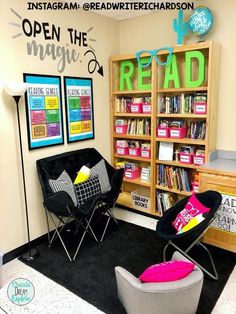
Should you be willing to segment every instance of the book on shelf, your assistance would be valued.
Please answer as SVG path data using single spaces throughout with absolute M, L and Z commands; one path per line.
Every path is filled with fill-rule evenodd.
M 189 126 L 189 132 L 188 137 L 194 139 L 200 139 L 204 140 L 205 139 L 206 131 L 206 122 L 204 121 L 199 121 L 195 122 L 191 122 Z
M 158 159 L 162 161 L 166 160 L 167 161 L 173 161 L 173 155 L 174 143 L 168 142 L 160 142 L 159 144 L 159 148 Z
M 150 178 L 151 168 L 149 167 L 142 167 L 141 172 L 141 181 L 143 182 L 150 183 Z
M 160 113 L 171 114 L 189 114 L 193 113 L 194 109 L 193 107 L 194 101 L 194 94 L 186 94 L 182 93 L 181 95 L 171 96 L 162 96 L 160 99 Z
M 158 184 L 161 186 L 166 187 L 170 189 L 174 189 L 180 191 L 190 192 L 191 190 L 191 179 L 190 172 L 189 172 L 185 169 L 180 167 L 176 167 L 165 165 L 159 165 L 157 171 L 158 169 Z
M 151 131 L 150 120 L 145 118 L 143 119 L 128 119 L 128 123 L 127 134 L 140 135 L 150 135 L 151 133 Z
M 162 216 L 164 212 L 176 204 L 178 200 L 177 195 L 173 193 L 169 192 L 164 192 L 156 191 L 156 211 L 158 214 Z
M 131 105 L 134 104 L 140 103 L 151 104 L 151 97 L 146 96 L 144 97 L 133 97 L 135 98 L 129 97 L 116 97 L 115 102 L 115 112 L 118 113 L 131 113 Z
M 117 126 L 122 126 L 127 124 L 127 120 L 125 119 L 116 119 L 115 124 Z

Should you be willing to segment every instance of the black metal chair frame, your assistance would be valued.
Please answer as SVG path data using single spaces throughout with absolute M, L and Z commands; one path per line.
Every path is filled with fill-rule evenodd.
M 220 204 L 215 206 L 216 207 L 212 215 L 209 219 L 205 222 L 206 226 L 203 230 L 199 231 L 200 230 L 199 226 L 201 223 L 196 227 L 187 232 L 186 231 L 186 235 L 193 233 L 194 233 L 194 229 L 196 230 L 197 228 L 197 233 L 198 235 L 187 247 L 183 248 L 176 244 L 175 241 L 182 237 L 183 240 L 184 238 L 184 233 L 174 236 L 173 235 L 169 236 L 169 240 L 168 235 L 164 236 L 165 235 L 161 236 L 161 237 L 167 240 L 168 239 L 167 243 L 163 250 L 163 260 L 166 261 L 166 254 L 168 247 L 172 246 L 173 247 L 182 254 L 188 259 L 194 263 L 206 274 L 211 278 L 215 280 L 219 279 L 218 278 L 218 274 L 215 265 L 214 261 L 210 252 L 206 246 L 204 244 L 200 242 L 200 240 L 204 234 L 210 227 L 211 223 L 217 218 L 216 214 Z M 190 250 L 196 245 L 197 245 L 204 249 L 207 253 L 209 258 L 211 267 L 212 267 L 212 271 L 208 270 L 204 267 L 192 257 L 189 254 Z M 214 195 L 218 195 L 219 199 L 221 198 L 220 193 L 213 191 L 208 191 L 200 194 L 203 194 L 209 192 L 217 193 Z M 189 198 L 189 196 L 181 201 L 184 205 L 186 204 Z M 166 212 L 167 215 L 170 213 L 167 213 L 167 212 L 172 210 L 176 205 L 175 205 Z M 157 224 L 157 232 L 160 236 L 160 233 L 158 232 L 159 226 L 158 228 L 159 221 Z
M 99 242 L 90 224 L 94 215 L 96 208 L 93 210 L 88 220 L 86 217 L 78 219 L 73 215 L 72 215 L 70 210 L 68 206 L 67 208 L 69 216 L 61 216 L 56 214 L 49 211 L 46 206 L 44 206 L 48 230 L 48 246 L 50 249 L 53 243 L 56 239 L 58 237 L 70 261 L 75 260 L 75 259 L 82 244 L 84 238 L 87 232 L 98 244 Z M 76 233 L 77 233 L 80 226 L 84 230 L 81 238 L 73 257 L 70 255 L 62 238 L 61 233 L 66 226 L 69 222 L 73 221 L 74 220 L 75 220 L 76 226 Z M 49 220 L 49 216 L 55 228 L 55 229 L 52 236 L 50 236 Z M 53 218 L 53 214 L 58 220 L 58 224 L 57 226 L 55 219 Z
M 75 163 L 77 168 L 82 165 L 91 160 L 91 167 L 103 158 L 94 148 L 88 148 L 44 158 L 36 161 L 39 179 L 43 194 L 44 200 L 43 204 L 45 209 L 46 219 L 48 231 L 48 245 L 50 248 L 58 237 L 70 261 L 75 260 L 87 232 L 97 243 L 104 241 L 103 240 L 111 219 L 118 225 L 117 221 L 112 213 L 115 202 L 120 192 L 123 178 L 123 169 L 115 170 L 105 159 L 105 162 L 112 190 L 104 194 L 97 195 L 87 200 L 86 203 L 76 208 L 71 198 L 66 192 L 62 191 L 56 193 L 52 193 L 51 189 L 48 185 L 48 180 L 53 177 L 58 177 L 61 171 L 67 167 L 70 174 L 76 173 L 73 164 Z M 83 231 L 79 243 L 73 256 L 68 251 L 62 237 L 62 232 L 67 224 L 73 220 L 75 221 L 76 229 L 76 233 L 81 227 Z M 91 226 L 92 220 L 96 211 L 107 217 L 101 238 L 99 240 L 97 237 Z M 55 229 L 50 237 L 50 233 L 49 218 L 50 218 Z

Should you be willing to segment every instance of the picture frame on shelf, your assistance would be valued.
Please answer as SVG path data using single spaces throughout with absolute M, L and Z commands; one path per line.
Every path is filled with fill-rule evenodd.
M 60 76 L 37 74 L 23 73 L 23 79 L 26 84 L 27 82 L 26 99 L 26 113 L 28 137 L 28 148 L 30 150 L 64 144 L 63 117 L 61 91 L 61 80 Z
M 66 118 L 67 142 L 70 143 L 86 140 L 95 139 L 94 124 L 93 96 L 93 85 L 92 78 L 74 77 L 64 76 L 64 90 L 65 96 Z

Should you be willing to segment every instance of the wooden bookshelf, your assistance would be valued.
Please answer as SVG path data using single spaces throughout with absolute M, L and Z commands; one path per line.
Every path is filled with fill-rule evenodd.
M 190 195 L 192 192 L 181 191 L 163 186 L 158 184 L 158 167 L 161 165 L 182 168 L 190 174 L 200 167 L 192 164 L 183 164 L 177 161 L 164 161 L 158 160 L 158 151 L 160 142 L 174 143 L 174 150 L 178 149 L 183 145 L 187 145 L 206 150 L 205 160 L 208 161 L 209 153 L 216 149 L 216 137 L 218 89 L 220 50 L 218 44 L 211 42 L 204 42 L 195 44 L 178 46 L 173 48 L 173 52 L 176 56 L 180 86 L 179 88 L 175 88 L 174 83 L 171 81 L 168 88 L 163 88 L 164 84 L 165 66 L 158 65 L 153 57 L 150 67 L 142 69 L 147 73 L 143 81 L 148 87 L 141 89 L 138 88 L 140 78 L 137 70 L 138 66 L 135 54 L 130 54 L 112 57 L 110 61 L 110 88 L 111 110 L 111 133 L 112 161 L 114 165 L 118 161 L 126 161 L 137 163 L 145 167 L 150 166 L 151 172 L 150 183 L 141 182 L 140 178 L 133 180 L 124 178 L 122 192 L 118 199 L 118 203 L 127 207 L 132 207 L 131 192 L 136 189 L 144 189 L 149 192 L 151 203 L 151 209 L 147 212 L 154 215 L 159 215 L 156 206 L 156 192 L 168 192 L 175 193 L 180 198 Z M 207 114 L 181 113 L 160 113 L 159 103 L 161 97 L 167 96 L 172 97 L 176 96 L 201 93 L 207 93 Z M 184 120 L 188 125 L 192 122 L 202 121 L 206 123 L 206 133 L 204 139 L 181 138 L 161 138 L 156 136 L 156 131 L 160 119 L 175 120 Z M 200 86 L 194 87 L 186 87 L 185 84 L 185 57 L 187 52 L 192 52 L 199 51 L 204 57 L 205 63 L 204 78 Z M 150 119 L 151 127 L 151 135 L 121 134 L 117 134 L 114 132 L 116 119 L 146 119 Z M 121 156 L 116 153 L 116 142 L 119 138 L 127 141 L 132 140 L 149 143 L 151 148 L 151 159 L 140 158 L 127 155 Z M 137 113 L 117 112 L 116 103 L 117 99 L 123 97 L 132 98 L 151 97 L 151 113 Z M 124 90 L 120 90 L 121 70 L 121 63 L 128 60 L 134 64 L 134 72 L 131 76 L 130 81 L 133 88 L 124 88 Z M 197 79 L 198 62 L 193 62 L 192 67 L 193 80 Z M 168 52 L 160 52 L 160 58 L 167 53 Z M 140 209 L 140 213 L 147 211 Z

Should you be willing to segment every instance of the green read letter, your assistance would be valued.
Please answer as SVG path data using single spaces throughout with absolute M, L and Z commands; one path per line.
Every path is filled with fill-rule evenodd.
M 174 85 L 174 88 L 180 88 L 179 78 L 178 71 L 177 63 L 176 59 L 176 55 L 174 54 L 173 54 L 169 63 L 165 68 L 165 72 L 164 83 L 163 88 L 169 88 L 169 85 L 170 81 L 173 81 Z
M 126 90 L 125 89 L 125 85 L 127 86 L 127 90 L 133 90 L 133 88 L 131 80 L 134 74 L 134 64 L 129 60 L 123 60 L 125 61 L 121 61 L 120 68 L 120 91 Z
M 186 87 L 189 88 L 195 88 L 201 86 L 205 80 L 205 57 L 203 53 L 199 51 L 188 51 L 190 52 L 186 52 L 186 57 L 185 55 L 186 61 Z M 194 58 L 197 59 L 198 63 L 198 78 L 195 80 L 192 79 L 192 62 Z
M 149 69 L 147 70 L 146 71 L 144 66 L 143 68 L 140 64 L 138 67 L 138 90 L 147 90 L 151 89 L 151 70 L 149 66 Z M 141 61 L 140 62 L 145 64 L 146 63 L 149 61 L 149 58 L 143 58 L 139 60 Z M 148 80 L 150 83 L 145 83 L 145 78 L 149 78 L 149 80 Z

